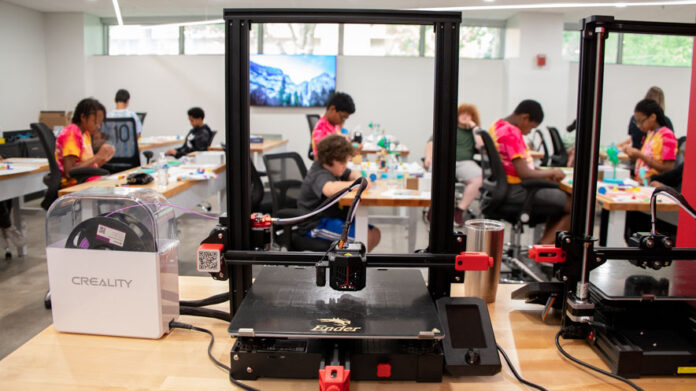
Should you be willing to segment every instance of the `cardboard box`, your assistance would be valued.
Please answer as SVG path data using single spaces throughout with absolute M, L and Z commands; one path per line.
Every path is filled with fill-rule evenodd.
M 56 127 L 62 128 L 70 124 L 72 117 L 72 111 L 68 112 L 62 111 L 40 111 L 39 121 L 47 125 L 50 129 L 55 130 Z

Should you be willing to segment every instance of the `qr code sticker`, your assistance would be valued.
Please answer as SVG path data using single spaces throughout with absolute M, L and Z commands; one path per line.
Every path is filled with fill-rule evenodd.
M 200 272 L 221 272 L 220 252 L 216 250 L 209 250 L 199 249 L 197 252 L 197 270 Z

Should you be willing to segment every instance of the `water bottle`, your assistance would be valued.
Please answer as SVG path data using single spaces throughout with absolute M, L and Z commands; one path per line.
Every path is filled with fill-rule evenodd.
M 166 157 L 164 153 L 160 153 L 160 155 L 157 164 L 157 181 L 159 186 L 164 187 L 168 186 L 168 182 L 169 176 L 168 172 L 169 166 Z

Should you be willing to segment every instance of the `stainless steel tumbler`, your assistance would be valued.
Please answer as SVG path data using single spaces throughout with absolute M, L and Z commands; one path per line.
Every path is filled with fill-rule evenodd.
M 504 237 L 504 224 L 500 221 L 481 219 L 473 219 L 465 222 L 465 231 L 467 236 L 466 249 L 467 252 L 484 252 L 493 257 L 494 265 L 486 271 L 467 271 L 465 274 L 464 285 L 464 292 L 467 297 L 478 297 L 490 303 L 495 301 L 500 271 L 502 252 Z

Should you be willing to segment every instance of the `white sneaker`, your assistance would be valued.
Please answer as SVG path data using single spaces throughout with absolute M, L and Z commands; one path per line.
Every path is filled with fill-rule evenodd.
M 7 242 L 11 242 L 14 246 L 19 247 L 24 247 L 26 244 L 26 240 L 24 236 L 20 230 L 13 226 L 8 227 L 10 228 L 4 228 L 3 232 Z

